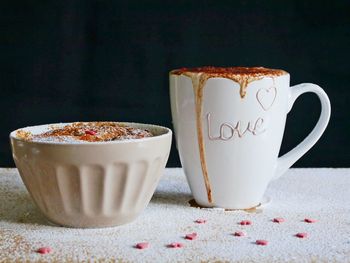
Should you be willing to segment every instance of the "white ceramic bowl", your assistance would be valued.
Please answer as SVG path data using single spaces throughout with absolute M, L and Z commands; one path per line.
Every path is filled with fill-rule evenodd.
M 159 126 L 133 123 L 125 123 L 126 125 L 151 131 L 155 136 L 146 138 L 106 142 L 63 143 L 41 142 L 32 142 L 21 139 L 16 136 L 17 129 L 10 134 L 13 157 L 23 181 L 34 201 L 45 216 L 55 224 L 72 227 L 104 227 L 125 224 L 136 218 L 148 204 L 154 192 L 166 164 L 170 150 L 172 135 L 171 129 Z M 33 134 L 38 134 L 48 130 L 50 125 L 42 125 L 23 128 L 24 131 L 29 131 Z

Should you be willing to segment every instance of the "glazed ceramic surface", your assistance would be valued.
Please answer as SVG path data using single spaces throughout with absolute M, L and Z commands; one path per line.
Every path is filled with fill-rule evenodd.
M 148 204 L 154 192 L 158 182 L 162 174 L 168 158 L 171 144 L 172 134 L 171 130 L 160 126 L 130 123 L 126 123 L 128 126 L 150 130 L 155 136 L 147 138 L 107 142 L 59 143 L 31 142 L 18 139 L 14 130 L 10 135 L 13 157 L 23 181 L 35 202 L 45 216 L 54 223 L 65 226 L 76 227 L 104 227 L 124 224 L 133 220 Z M 38 134 L 48 130 L 48 125 L 26 127 L 23 130 Z
M 202 102 L 202 114 L 200 118 L 203 131 L 204 154 L 205 158 L 212 198 L 211 203 L 208 197 L 208 192 L 203 177 L 203 163 L 199 151 L 198 131 L 195 106 L 196 100 L 191 78 L 187 76 L 170 74 L 170 88 L 172 115 L 178 149 L 180 154 L 180 159 L 196 202 L 200 205 L 208 207 L 220 207 L 232 209 L 245 209 L 253 207 L 259 204 L 270 181 L 280 176 L 297 160 L 316 143 L 327 126 L 330 116 L 330 102 L 324 91 L 318 86 L 314 84 L 301 84 L 293 87 L 289 85 L 290 75 L 286 74 L 272 78 L 266 77 L 248 84 L 246 96 L 242 98 L 239 93 L 240 87 L 238 83 L 226 78 L 209 78 L 204 87 Z M 287 115 L 297 97 L 306 92 L 313 92 L 319 97 L 322 107 L 320 118 L 316 126 L 306 139 L 291 151 L 281 157 L 278 157 L 284 131 Z

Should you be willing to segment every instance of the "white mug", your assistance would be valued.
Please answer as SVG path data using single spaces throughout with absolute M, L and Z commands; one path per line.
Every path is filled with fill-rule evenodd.
M 177 145 L 181 162 L 195 200 L 200 205 L 206 207 L 218 207 L 230 209 L 248 209 L 259 205 L 269 183 L 280 176 L 316 143 L 324 131 L 329 121 L 331 109 L 329 100 L 325 92 L 318 85 L 307 83 L 290 87 L 290 76 L 286 71 L 261 68 L 223 68 L 205 67 L 201 68 L 174 70 L 170 72 L 170 92 L 172 115 Z M 302 94 L 308 92 L 314 92 L 320 100 L 322 108 L 319 120 L 310 134 L 296 147 L 282 156 L 278 157 L 284 131 L 287 114 L 291 109 L 296 99 Z

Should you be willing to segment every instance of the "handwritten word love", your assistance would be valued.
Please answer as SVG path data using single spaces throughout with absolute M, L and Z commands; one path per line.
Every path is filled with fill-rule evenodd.
M 219 135 L 215 136 L 212 134 L 211 121 L 211 114 L 209 113 L 207 114 L 208 136 L 210 140 L 222 140 L 226 141 L 232 139 L 236 133 L 238 137 L 241 138 L 248 133 L 252 134 L 253 135 L 258 135 L 264 133 L 266 129 L 263 127 L 264 121 L 264 119 L 260 117 L 254 122 L 255 121 L 249 121 L 246 126 L 242 125 L 241 121 L 239 121 L 235 124 L 231 124 L 226 122 L 221 124 L 219 127 Z

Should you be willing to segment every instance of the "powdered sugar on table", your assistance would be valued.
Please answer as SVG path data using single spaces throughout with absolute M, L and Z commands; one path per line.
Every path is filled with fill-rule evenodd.
M 349 262 L 350 254 L 350 169 L 292 169 L 284 176 L 270 185 L 267 194 L 273 201 L 259 213 L 249 213 L 242 211 L 226 211 L 218 209 L 203 209 L 191 207 L 188 202 L 192 197 L 181 169 L 167 169 L 150 204 L 138 219 L 131 223 L 120 227 L 100 229 L 74 229 L 55 226 L 46 221 L 34 205 L 23 185 L 16 169 L 0 169 L 0 262 L 15 261 L 51 261 L 64 262 L 92 260 L 130 262 L 220 261 L 261 262 Z M 148 249 L 136 249 L 135 244 L 142 242 L 149 243 Z M 50 253 L 40 255 L 37 250 L 43 247 L 48 247 L 52 249 Z M 188 240 L 183 237 L 190 233 L 197 233 L 196 240 Z M 166 247 L 172 243 L 182 243 L 183 247 L 176 249 Z M 256 240 L 268 240 L 268 246 L 256 245 Z M 245 235 L 238 238 L 231 233 L 244 230 Z M 282 217 L 286 221 L 277 225 L 272 219 Z M 238 224 L 243 220 L 250 220 L 252 224 L 248 226 Z M 295 233 L 307 233 L 307 238 L 297 238 Z M 311 224 L 304 221 L 305 218 L 311 218 L 318 221 Z M 199 219 L 207 220 L 205 224 L 195 223 Z

